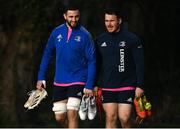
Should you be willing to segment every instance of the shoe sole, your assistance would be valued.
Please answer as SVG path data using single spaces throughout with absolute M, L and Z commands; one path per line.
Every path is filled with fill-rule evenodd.
M 38 104 L 40 104 L 40 102 L 45 98 L 45 99 L 48 94 L 47 94 L 47 91 L 44 91 L 44 92 L 42 96 L 41 95 L 39 95 L 35 97 L 31 100 L 30 98 L 32 98 L 32 96 L 29 97 L 28 101 L 24 105 L 24 107 L 29 109 L 34 109 L 34 107 L 36 107 Z M 41 97 L 37 99 L 37 97 Z M 32 100 L 34 101 L 32 102 Z M 32 102 L 32 104 L 30 102 Z M 34 93 L 37 94 L 37 93 Z M 35 99 L 36 99 L 36 100 Z M 34 100 L 35 100 L 35 101 Z
M 41 98 L 40 97 L 36 103 L 35 101 L 35 105 L 34 103 L 31 107 L 28 107 L 28 109 L 34 109 L 34 107 L 38 106 L 42 100 L 46 98 L 47 94 L 46 92 Z

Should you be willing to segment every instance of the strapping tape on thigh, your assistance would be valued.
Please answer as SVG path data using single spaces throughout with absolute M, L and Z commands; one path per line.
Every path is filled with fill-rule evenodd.
M 76 98 L 69 98 L 68 101 L 67 105 L 67 109 L 78 110 L 80 105 L 80 99 Z
M 62 113 L 67 112 L 67 108 L 66 103 L 58 102 L 53 104 L 54 105 L 52 109 L 52 111 L 54 111 L 56 113 Z

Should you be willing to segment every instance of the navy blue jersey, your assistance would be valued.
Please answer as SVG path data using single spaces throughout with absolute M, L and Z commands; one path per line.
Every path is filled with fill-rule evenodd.
M 144 66 L 143 47 L 141 41 L 135 34 L 130 32 L 127 30 L 122 30 L 116 33 L 110 33 L 106 32 L 100 35 L 96 40 L 95 45 L 96 43 L 97 59 L 97 82 L 100 87 L 105 88 L 117 89 L 118 88 L 131 86 L 135 87 L 137 86 L 142 88 L 144 84 Z

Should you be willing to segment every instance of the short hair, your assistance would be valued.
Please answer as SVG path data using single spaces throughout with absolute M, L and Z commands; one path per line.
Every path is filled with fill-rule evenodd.
M 76 3 L 72 2 L 70 3 L 69 4 L 65 6 L 64 11 L 65 14 L 68 10 L 79 10 L 80 12 L 80 8 Z
M 115 15 L 119 18 L 123 17 L 122 16 L 121 11 L 122 13 L 121 7 L 122 9 L 122 4 L 120 3 L 117 2 L 119 1 L 109 1 L 111 2 L 108 1 L 105 6 L 104 8 L 106 8 L 104 10 L 104 14 L 108 14 Z
M 121 12 L 120 14 L 119 10 L 113 9 L 106 9 L 104 12 L 104 14 L 116 15 L 118 18 L 121 18 Z

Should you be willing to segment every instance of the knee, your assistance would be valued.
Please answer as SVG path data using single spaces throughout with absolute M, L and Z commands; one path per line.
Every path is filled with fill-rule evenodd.
M 130 117 L 126 116 L 122 117 L 119 118 L 121 123 L 122 127 L 129 127 L 130 125 Z
M 76 120 L 78 117 L 78 111 L 80 104 L 80 99 L 72 97 L 71 96 L 68 100 L 67 105 L 67 110 L 68 120 Z
M 69 120 L 73 120 L 78 118 L 78 111 L 76 110 L 68 110 L 67 112 L 68 118 Z
M 127 117 L 124 117 L 120 118 L 120 120 L 122 123 L 126 123 L 129 122 L 130 119 Z
M 113 113 L 115 114 L 106 113 L 106 120 L 109 121 L 116 121 L 117 119 L 117 114 Z
M 117 123 L 117 115 L 115 114 L 106 114 L 106 128 L 116 128 L 117 124 L 116 121 Z
M 131 114 L 127 113 L 122 113 L 124 114 L 119 115 L 119 119 L 123 122 L 125 123 L 129 121 L 130 119 Z
M 66 118 L 66 114 L 64 113 L 60 114 L 55 114 L 55 118 L 58 123 L 64 123 L 64 122 Z
M 66 103 L 59 102 L 55 102 L 54 104 L 53 102 L 53 108 L 52 109 L 54 112 L 56 121 L 60 123 L 64 122 L 66 118 L 66 114 L 67 110 L 66 107 Z

